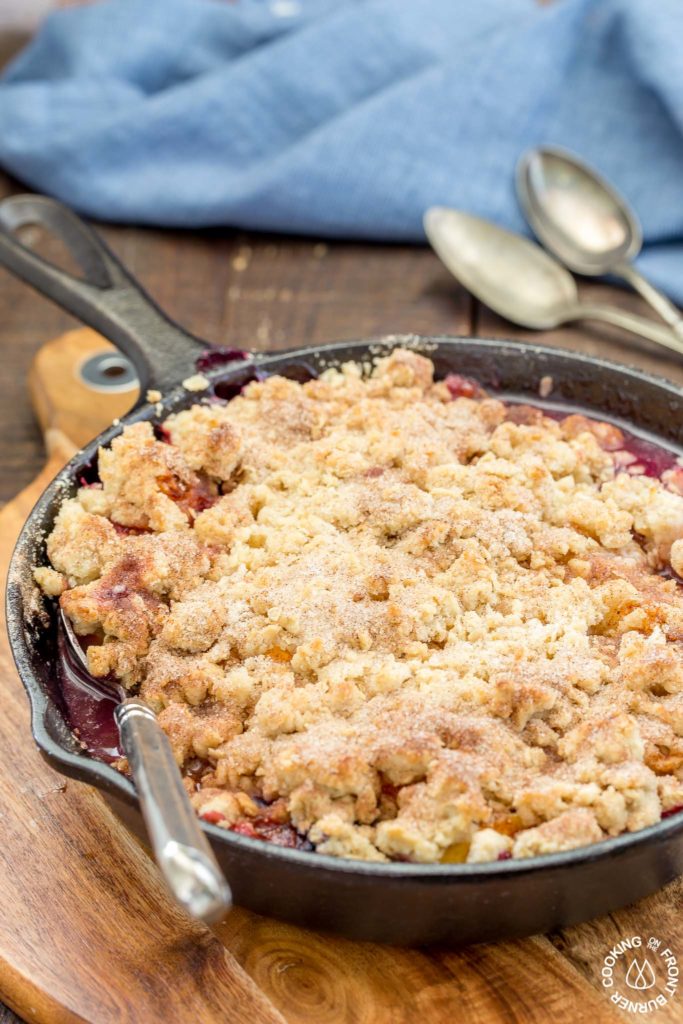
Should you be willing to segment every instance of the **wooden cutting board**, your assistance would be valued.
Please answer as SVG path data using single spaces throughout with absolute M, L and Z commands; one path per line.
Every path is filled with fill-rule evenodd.
M 236 909 L 213 931 L 188 921 L 169 901 L 152 861 L 117 821 L 94 789 L 59 776 L 42 761 L 30 739 L 28 704 L 14 667 L 3 627 L 0 639 L 0 825 L 0 997 L 28 1021 L 102 1024 L 200 1024 L 221 1022 L 259 1024 L 455 1024 L 546 1024 L 612 1024 L 634 1017 L 615 1008 L 601 982 L 602 962 L 614 944 L 636 935 L 660 938 L 683 963 L 683 885 L 679 882 L 632 908 L 555 935 L 467 949 L 400 950 L 325 936 Z M 92 391 L 78 379 L 78 368 L 86 357 L 110 346 L 90 330 L 76 330 L 48 344 L 39 352 L 32 370 L 29 390 L 46 440 L 47 463 L 38 479 L 0 512 L 0 563 L 4 577 L 14 540 L 39 493 L 73 451 L 131 405 L 135 393 L 109 395 Z M 646 1017 L 658 1024 L 683 1020 L 683 991 Z M 621 961 L 614 974 L 619 989 L 639 1000 L 644 994 L 625 989 Z

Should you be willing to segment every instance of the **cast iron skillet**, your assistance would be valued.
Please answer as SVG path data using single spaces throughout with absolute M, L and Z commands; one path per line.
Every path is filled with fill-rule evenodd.
M 277 847 L 204 824 L 238 903 L 255 911 L 310 926 L 334 930 L 354 938 L 405 944 L 424 944 L 439 941 L 462 944 L 548 931 L 605 913 L 647 895 L 683 872 L 683 813 L 641 831 L 566 853 L 479 865 L 431 865 L 359 862 Z M 178 384 L 194 371 L 195 358 L 208 346 L 170 321 L 144 293 L 96 235 L 70 211 L 45 197 L 13 197 L 0 204 L 0 263 L 110 339 L 136 364 L 143 396 L 149 387 L 164 393 L 161 416 L 142 398 L 122 422 L 157 421 L 201 398 Z M 424 351 L 434 360 L 439 376 L 453 370 L 474 377 L 490 389 L 535 400 L 540 377 L 552 375 L 557 399 L 650 433 L 676 447 L 683 439 L 683 393 L 671 383 L 629 368 L 574 353 L 513 342 L 460 338 L 390 338 L 349 342 L 251 358 L 209 374 L 213 381 L 239 383 L 250 378 L 256 365 L 264 372 L 298 377 L 304 363 L 315 370 L 390 350 L 398 343 Z M 43 493 L 21 533 L 11 563 L 7 593 L 8 632 L 19 673 L 31 700 L 33 736 L 44 757 L 58 771 L 98 787 L 132 830 L 144 834 L 133 785 L 111 767 L 83 753 L 70 732 L 55 684 L 56 634 L 54 619 L 47 630 L 38 617 L 30 567 L 45 561 L 44 540 L 62 500 L 75 492 L 75 480 L 96 461 L 98 445 L 107 444 L 122 428 L 116 424 L 79 452 Z M 28 223 L 46 226 L 67 245 L 84 271 L 79 281 L 37 257 L 12 237 L 16 228 Z

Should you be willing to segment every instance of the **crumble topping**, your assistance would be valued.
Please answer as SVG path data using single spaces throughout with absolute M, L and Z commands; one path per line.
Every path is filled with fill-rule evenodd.
M 99 480 L 63 504 L 47 544 L 50 567 L 36 569 L 36 581 L 90 641 L 88 659 L 93 676 L 113 675 L 151 704 L 168 735 L 197 813 L 219 826 L 287 845 L 307 844 L 333 856 L 430 862 L 486 861 L 565 850 L 649 825 L 683 804 L 683 591 L 671 574 L 683 571 L 683 501 L 675 468 L 666 482 L 646 475 L 616 427 L 575 414 L 559 420 L 526 406 L 508 406 L 457 375 L 434 384 L 431 360 L 399 348 L 366 375 L 353 363 L 303 384 L 275 376 L 250 384 L 228 404 L 198 404 L 167 419 L 156 435 L 149 422 L 128 426 L 99 456 Z

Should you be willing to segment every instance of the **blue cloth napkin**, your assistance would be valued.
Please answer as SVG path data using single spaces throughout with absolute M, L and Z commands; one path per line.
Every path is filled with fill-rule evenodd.
M 176 226 L 226 225 L 368 239 L 422 240 L 422 212 L 433 203 L 468 209 L 516 230 L 525 230 L 514 195 L 513 172 L 520 153 L 536 143 L 556 143 L 576 151 L 610 178 L 634 205 L 643 223 L 646 248 L 639 265 L 657 283 L 683 303 L 683 5 L 680 0 L 563 0 L 542 8 L 529 0 L 190 0 L 113 0 L 55 13 L 0 80 L 0 165 L 36 190 L 51 193 L 89 215 L 103 219 Z

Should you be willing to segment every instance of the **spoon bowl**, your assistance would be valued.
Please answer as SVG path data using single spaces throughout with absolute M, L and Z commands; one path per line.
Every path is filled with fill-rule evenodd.
M 632 263 L 642 247 L 642 233 L 638 220 L 626 200 L 592 168 L 567 151 L 552 147 L 542 147 L 528 152 L 520 159 L 517 170 L 517 190 L 520 203 L 530 225 L 545 247 L 573 271 L 590 276 L 609 274 L 622 278 L 642 296 L 679 337 L 683 339 L 683 319 L 675 305 L 643 276 Z
M 520 159 L 517 171 L 518 194 L 528 222 L 542 242 L 573 271 L 589 276 L 606 274 L 622 263 L 635 259 L 642 245 L 642 232 L 636 217 L 624 198 L 596 172 L 572 154 L 556 147 L 543 147 L 529 152 Z
M 485 220 L 459 210 L 442 207 L 431 207 L 424 216 L 424 228 L 430 243 L 444 263 L 465 287 L 484 304 L 513 322 L 537 329 L 550 329 L 570 318 L 578 303 L 577 286 L 571 274 L 534 242 Z

